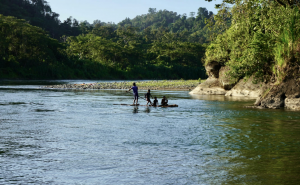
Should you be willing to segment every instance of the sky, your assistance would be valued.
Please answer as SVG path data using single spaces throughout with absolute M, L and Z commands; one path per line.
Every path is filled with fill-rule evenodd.
M 46 0 L 51 7 L 52 11 L 58 13 L 61 21 L 65 20 L 71 16 L 79 21 L 83 21 L 87 20 L 89 23 L 93 23 L 94 20 L 100 20 L 103 22 L 111 22 L 118 23 L 128 17 L 131 19 L 138 15 L 147 14 L 149 8 L 156 8 L 157 11 L 167 9 L 165 10 L 176 12 L 179 14 L 187 13 L 188 17 L 190 12 L 195 12 L 196 15 L 199 7 L 205 7 L 209 11 L 216 13 L 218 11 L 214 8 L 215 4 L 219 4 L 223 0 L 215 0 L 211 2 L 208 2 L 204 0 Z

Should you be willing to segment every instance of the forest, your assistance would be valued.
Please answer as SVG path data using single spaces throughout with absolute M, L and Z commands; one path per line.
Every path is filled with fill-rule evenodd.
M 85 79 L 191 79 L 206 78 L 205 70 L 203 65 L 206 48 L 212 40 L 220 33 L 225 31 L 213 26 L 215 25 L 214 14 L 205 8 L 200 7 L 197 13 L 191 12 L 189 16 L 185 14 L 180 15 L 175 12 L 150 8 L 147 14 L 139 15 L 132 19 L 126 18 L 118 24 L 106 23 L 96 19 L 92 24 L 86 21 L 79 21 L 71 17 L 64 21 L 59 21 L 59 14 L 52 11 L 46 0 L 1 0 L 0 5 L 0 78 L 5 79 L 74 79 L 78 78 Z M 230 21 L 226 20 L 229 25 Z
M 204 8 L 200 7 L 197 13 L 191 12 L 189 16 L 166 10 L 149 9 L 148 14 L 138 15 L 132 19 L 126 18 L 118 24 L 106 23 L 96 19 L 92 24 L 86 21 L 79 21 L 71 17 L 64 21 L 59 21 L 59 14 L 54 12 L 45 0 L 1 0 L 0 5 L 0 78 L 15 79 L 21 78 L 28 79 L 51 79 L 74 78 L 107 79 L 191 79 L 206 78 L 204 65 L 214 61 L 229 68 L 227 75 L 234 79 L 248 78 L 253 75 L 256 80 L 281 82 L 294 69 L 300 66 L 300 21 L 300 3 L 295 0 L 223 0 L 222 4 L 216 5 L 219 10 L 216 15 Z
M 296 0 L 249 0 L 245 1 L 239 0 L 223 0 L 223 4 L 217 5 L 220 7 L 218 14 L 214 16 L 215 24 L 225 31 L 215 37 L 206 49 L 205 58 L 205 63 L 207 64 L 214 61 L 229 68 L 228 75 L 234 79 L 248 78 L 253 76 L 256 81 L 272 82 L 276 85 L 281 83 L 287 78 L 299 78 L 298 73 L 294 71 L 300 69 L 300 21 L 300 2 Z M 232 23 L 228 26 L 224 24 L 224 20 L 229 18 Z

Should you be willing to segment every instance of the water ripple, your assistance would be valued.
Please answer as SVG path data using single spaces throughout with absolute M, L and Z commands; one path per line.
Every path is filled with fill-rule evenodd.
M 223 97 L 199 96 L 190 96 L 188 92 L 180 91 L 173 92 L 155 91 L 156 96 L 168 95 L 172 104 L 178 104 L 179 108 L 165 108 L 118 106 L 112 105 L 123 103 L 128 104 L 132 103 L 132 96 L 121 91 L 70 91 L 25 89 L 0 89 L 0 129 L 0 184 L 155 184 L 270 184 L 291 184 L 299 182 L 300 162 L 300 117 L 297 112 L 277 110 L 249 110 L 242 107 L 250 101 L 227 99 Z

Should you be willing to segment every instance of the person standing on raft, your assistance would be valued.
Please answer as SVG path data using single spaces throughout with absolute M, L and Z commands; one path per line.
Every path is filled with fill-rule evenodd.
M 147 107 L 149 102 L 151 106 L 152 104 L 152 103 L 150 99 L 150 97 L 153 98 L 150 92 L 150 89 L 148 89 L 148 91 L 145 95 L 145 97 L 147 102 L 146 106 L 147 104 Z
M 137 88 L 136 83 L 133 83 L 133 86 L 128 90 L 129 92 L 132 88 L 134 97 L 133 105 L 134 104 L 136 103 L 137 106 L 138 102 L 138 86 Z

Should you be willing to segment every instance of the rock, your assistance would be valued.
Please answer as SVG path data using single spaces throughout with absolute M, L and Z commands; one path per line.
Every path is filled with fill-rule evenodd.
M 199 85 L 193 90 L 189 93 L 191 94 L 208 95 L 225 95 L 227 91 L 221 87 L 221 85 L 218 79 L 216 78 L 208 78 L 206 81 Z
M 296 99 L 300 98 L 300 92 L 299 92 L 297 93 L 296 93 L 292 95 L 288 95 L 287 98 L 292 99 Z
M 277 109 L 285 107 L 285 101 L 286 97 L 284 93 L 280 94 L 273 94 L 271 93 L 268 97 L 263 99 L 262 101 L 261 99 L 261 103 L 260 106 L 267 108 Z
M 243 106 L 246 108 L 250 108 L 261 109 L 265 109 L 265 107 L 257 106 Z
M 300 90 L 299 83 L 296 78 L 292 75 L 289 76 L 289 74 L 297 74 L 299 70 L 295 70 L 297 71 L 287 73 L 287 77 L 280 83 L 276 85 L 270 85 L 269 92 L 267 91 L 264 92 L 268 92 L 265 96 L 265 97 L 261 102 L 261 106 L 263 106 L 269 108 L 279 108 L 284 107 L 288 109 L 296 110 L 300 110 Z
M 233 79 L 228 76 L 227 73 L 229 71 L 229 67 L 225 66 L 222 66 L 219 71 L 219 80 L 221 84 L 221 85 L 225 90 L 229 90 L 232 89 L 238 80 L 239 79 Z
M 278 109 L 284 107 L 284 101 L 285 103 L 284 99 L 280 98 L 265 98 L 267 99 L 263 99 L 261 102 L 260 106 L 267 108 Z
M 295 95 L 289 98 L 286 98 L 284 104 L 285 102 L 285 108 L 293 110 L 300 110 L 300 98 L 298 93 L 297 95 Z
M 205 66 L 205 68 L 207 73 L 210 79 L 211 78 L 219 78 L 219 71 L 221 67 L 221 66 L 218 62 L 214 61 L 213 61 L 209 63 Z
M 226 94 L 228 89 L 230 89 L 233 83 L 232 83 L 230 79 L 226 77 L 227 68 L 225 67 L 221 67 L 221 65 L 217 62 L 213 61 L 213 62 L 208 63 L 205 67 L 207 73 L 209 77 L 206 81 L 200 84 L 194 89 L 190 92 L 190 94 L 209 95 L 224 95 Z
M 295 110 L 300 110 L 300 80 L 299 75 L 300 67 L 290 68 L 285 72 L 286 74 L 285 78 L 281 81 L 275 81 L 272 76 L 268 81 L 266 78 L 265 82 L 253 83 L 254 79 L 252 77 L 246 80 L 244 79 L 239 80 L 236 86 L 233 79 L 233 81 L 225 75 L 229 68 L 220 66 L 218 62 L 211 62 L 205 66 L 209 77 L 203 84 L 198 85 L 195 89 L 190 92 L 190 94 L 197 94 L 201 95 L 206 94 L 217 94 L 221 95 L 226 93 L 225 96 L 241 97 L 256 98 L 255 106 L 247 106 L 250 108 L 266 108 L 277 109 L 285 107 L 285 108 Z
M 270 85 L 261 82 L 256 84 L 253 83 L 253 77 L 250 77 L 250 78 L 246 80 L 244 79 L 239 80 L 239 81 L 232 89 L 227 92 L 225 96 L 237 96 L 253 98 L 259 98 L 264 91 L 265 89 L 269 88 Z
M 256 100 L 254 104 L 256 106 L 260 106 L 261 104 L 261 96 L 259 96 Z

